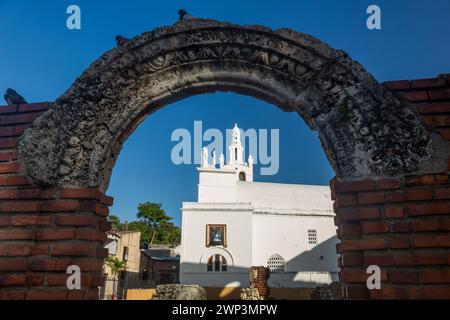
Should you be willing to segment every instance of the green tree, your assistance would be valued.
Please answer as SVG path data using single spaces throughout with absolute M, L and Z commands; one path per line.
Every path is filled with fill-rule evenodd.
M 110 215 L 108 218 L 108 221 L 111 223 L 112 229 L 119 231 L 123 230 L 123 224 L 118 216 L 114 215 Z
M 158 232 L 161 228 L 161 225 L 173 219 L 166 215 L 164 209 L 162 209 L 162 204 L 158 203 L 147 202 L 145 203 L 139 204 L 138 209 L 137 218 L 144 222 L 152 229 L 152 233 L 149 244 L 152 245 Z
M 147 247 L 150 243 L 151 238 L 152 236 L 153 230 L 148 224 L 143 221 L 133 221 L 129 223 L 128 224 L 128 230 L 133 231 L 140 231 L 141 233 L 140 242 L 140 246 L 143 247 Z
M 113 294 L 112 299 L 114 300 L 116 295 L 115 290 L 116 292 L 115 286 L 116 280 L 118 276 L 121 271 L 125 271 L 127 267 L 126 266 L 126 261 L 122 261 L 120 260 L 116 257 L 108 257 L 106 258 L 105 259 L 105 264 L 109 267 L 110 273 L 113 277 L 113 291 L 112 289 Z

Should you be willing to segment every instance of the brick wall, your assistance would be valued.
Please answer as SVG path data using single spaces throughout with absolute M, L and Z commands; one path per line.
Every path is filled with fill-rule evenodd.
M 345 182 L 333 178 L 331 185 L 339 237 L 341 241 L 337 246 L 337 250 L 340 254 L 339 263 L 341 268 L 340 279 L 345 285 L 347 297 L 355 299 L 450 299 L 450 195 L 449 170 L 437 174 L 400 177 L 399 178 Z M 450 75 L 442 75 L 437 78 L 386 82 L 385 85 L 418 106 L 426 126 L 446 139 L 450 140 Z M 370 265 L 377 265 L 381 268 L 382 290 L 368 290 L 366 286 L 366 267 Z
M 0 107 L 0 299 L 98 299 L 98 286 L 102 284 L 102 261 L 107 253 L 103 247 L 106 232 L 110 227 L 106 220 L 112 199 L 96 189 L 42 189 L 30 184 L 26 176 L 22 175 L 17 152 L 17 140 L 30 123 L 49 107 L 47 103 Z M 366 299 L 404 298 L 413 299 L 450 298 L 450 197 L 449 170 L 438 174 L 347 182 L 333 179 L 331 185 L 340 241 L 336 249 L 341 255 L 339 262 L 342 269 L 340 275 L 347 297 L 354 299 Z M 388 82 L 384 84 L 418 106 L 429 129 L 450 141 L 450 94 L 449 75 L 443 75 L 433 79 Z M 382 289 L 369 291 L 366 287 L 366 267 L 373 264 L 380 265 L 382 272 Z M 67 278 L 66 269 L 71 264 L 79 265 L 83 273 L 81 290 L 68 290 L 65 284 Z M 269 294 L 261 287 L 263 295 Z
M 103 246 L 105 231 L 111 228 L 106 220 L 108 213 L 107 207 L 112 204 L 112 198 L 107 197 L 96 189 L 43 189 L 30 185 L 27 177 L 21 174 L 17 151 L 17 140 L 30 123 L 49 107 L 48 102 L 15 106 L 0 106 L 0 288 L 0 299 L 98 299 L 98 286 L 102 285 L 102 272 L 103 258 L 107 253 Z M 82 290 L 68 290 L 66 284 L 67 275 L 66 270 L 69 265 L 79 265 L 83 275 L 81 279 Z

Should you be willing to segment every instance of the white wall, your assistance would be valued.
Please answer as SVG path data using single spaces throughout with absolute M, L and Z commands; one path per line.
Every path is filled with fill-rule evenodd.
M 197 284 L 208 287 L 221 287 L 229 285 L 238 286 L 248 286 L 248 267 L 252 265 L 252 228 L 251 224 L 253 208 L 248 204 L 232 203 L 234 204 L 217 204 L 183 203 L 182 218 L 182 248 L 180 274 L 180 282 L 183 284 Z M 227 247 L 206 247 L 206 224 L 227 224 Z M 206 267 L 207 259 L 212 255 L 217 253 L 221 254 L 227 259 L 228 267 L 228 271 L 219 273 L 206 271 Z
M 336 235 L 336 228 L 334 224 L 333 216 L 307 216 L 285 215 L 261 214 L 253 214 L 253 265 L 262 265 L 266 266 L 270 256 L 277 254 L 283 257 L 286 262 L 286 272 L 311 271 L 338 271 L 337 260 L 337 255 L 335 246 L 338 241 Z M 308 244 L 308 229 L 313 229 L 317 230 L 317 238 L 318 244 Z M 319 258 L 323 255 L 323 259 Z

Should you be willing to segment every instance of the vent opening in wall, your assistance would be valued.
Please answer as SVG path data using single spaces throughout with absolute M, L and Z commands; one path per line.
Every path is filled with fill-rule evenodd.
M 272 272 L 284 272 L 285 270 L 285 262 L 284 258 L 277 254 L 274 254 L 268 259 L 267 266 L 270 270 Z
M 308 232 L 308 243 L 311 244 L 317 244 L 317 230 L 313 229 L 309 229 Z

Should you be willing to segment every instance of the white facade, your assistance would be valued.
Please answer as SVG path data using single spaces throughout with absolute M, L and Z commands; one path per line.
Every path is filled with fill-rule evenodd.
M 203 147 L 201 168 L 199 168 L 198 203 L 183 203 L 182 212 L 182 248 L 180 272 L 180 281 L 184 284 L 196 284 L 206 287 L 247 287 L 249 276 L 248 269 L 252 266 L 269 266 L 272 270 L 269 282 L 269 286 L 290 288 L 301 287 L 311 287 L 336 280 L 338 270 L 336 248 L 337 239 L 329 187 L 325 186 L 299 185 L 253 182 L 253 158 L 244 163 L 239 128 L 235 125 L 233 132 L 233 141 L 229 148 L 230 157 L 226 165 L 222 154 L 220 158 L 220 164 L 217 168 L 214 152 L 211 165 L 208 160 L 208 150 Z

